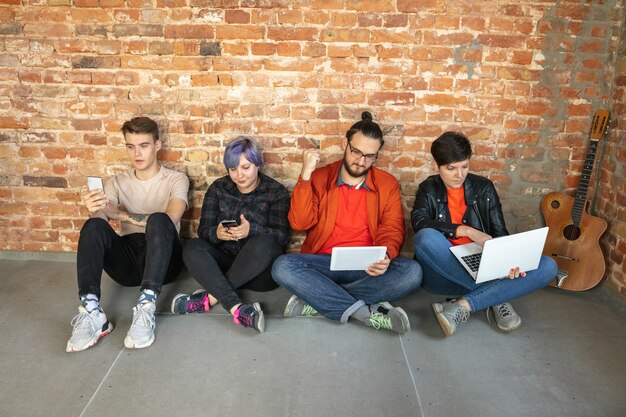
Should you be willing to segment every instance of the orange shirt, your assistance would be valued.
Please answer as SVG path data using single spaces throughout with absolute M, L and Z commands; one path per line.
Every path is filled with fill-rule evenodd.
M 367 189 L 362 186 L 358 188 L 345 185 L 339 187 L 339 203 L 334 228 L 331 235 L 318 252 L 320 254 L 332 254 L 332 247 L 351 246 L 373 246 L 373 240 L 368 225 L 366 198 Z
M 447 189 L 448 205 L 452 224 L 463 224 L 463 217 L 467 208 L 465 201 L 464 186 L 457 189 Z M 465 236 L 463 236 L 456 239 L 448 239 L 454 246 L 462 244 L 470 243 L 473 241 Z

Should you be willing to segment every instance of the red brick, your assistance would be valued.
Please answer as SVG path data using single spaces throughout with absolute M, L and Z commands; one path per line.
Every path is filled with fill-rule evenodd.
M 320 40 L 324 42 L 370 42 L 370 34 L 369 30 L 363 29 L 326 29 L 321 32 L 320 36 Z
M 268 28 L 268 38 L 275 40 L 292 40 L 309 41 L 313 41 L 317 39 L 319 30 L 315 28 L 288 28 L 282 27 L 280 28 Z
M 169 25 L 165 27 L 164 34 L 165 38 L 172 38 L 195 39 L 214 39 L 214 30 L 213 26 L 207 25 Z
M 283 10 L 278 13 L 278 21 L 281 25 L 288 24 L 300 24 L 303 19 L 303 10 Z
M 343 0 L 312 0 L 311 8 L 316 9 L 320 9 L 324 10 L 329 9 L 342 9 L 343 7 Z
M 65 159 L 67 156 L 67 150 L 63 148 L 53 147 L 44 147 L 42 149 L 44 156 L 48 159 Z
M 250 13 L 242 10 L 235 10 L 227 9 L 225 12 L 225 22 L 229 24 L 245 24 L 250 23 Z
M 20 117 L 19 118 L 7 116 L 0 116 L 0 128 L 5 129 L 29 129 L 30 125 L 29 119 Z
M 395 6 L 393 0 L 344 0 L 344 8 L 348 10 L 353 10 L 369 12 L 386 12 L 395 11 Z
M 270 43 L 255 43 L 251 44 L 251 51 L 253 55 L 274 55 L 276 52 L 276 44 Z
M 216 31 L 215 39 L 236 39 L 238 40 L 243 39 L 263 39 L 265 31 L 263 27 L 257 26 L 231 25 L 227 26 L 217 26 Z
M 283 56 L 298 56 L 302 55 L 301 47 L 300 43 L 292 42 L 279 42 L 277 46 L 277 51 L 278 55 Z

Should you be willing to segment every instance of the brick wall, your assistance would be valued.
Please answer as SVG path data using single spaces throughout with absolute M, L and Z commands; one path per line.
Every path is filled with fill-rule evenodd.
M 625 167 L 626 159 L 626 31 L 622 30 L 620 46 L 616 50 L 617 59 L 615 80 L 613 86 L 611 113 L 612 119 L 611 130 L 604 144 L 603 157 L 601 168 L 601 180 L 596 207 L 596 214 L 606 219 L 609 223 L 609 228 L 602 241 L 603 250 L 607 257 L 607 282 L 618 291 L 626 297 L 626 171 Z
M 588 144 L 586 135 L 593 110 L 613 102 L 613 112 L 624 115 L 624 41 L 617 56 L 624 17 L 624 0 L 560 1 L 311 0 L 0 0 L 0 250 L 73 251 L 86 213 L 78 207 L 77 191 L 88 175 L 108 176 L 128 166 L 119 131 L 122 122 L 137 114 L 153 116 L 164 128 L 165 150 L 160 154 L 166 165 L 185 171 L 192 181 L 192 208 L 184 218 L 183 236 L 194 235 L 203 194 L 211 180 L 224 174 L 221 158 L 225 141 L 241 133 L 257 137 L 266 149 L 267 172 L 291 188 L 299 172 L 302 148 L 320 146 L 324 163 L 338 158 L 343 133 L 367 108 L 383 126 L 387 142 L 377 165 L 395 174 L 401 181 L 407 219 L 418 182 L 434 171 L 428 151 L 430 142 L 446 129 L 462 130 L 471 137 L 476 149 L 473 170 L 494 179 L 503 198 L 510 231 L 524 230 L 542 223 L 539 207 L 543 195 L 552 190 L 574 191 Z M 624 239 L 623 128 L 615 116 L 604 172 L 600 214 L 616 225 L 604 240 L 613 285 L 624 290 Z M 297 247 L 302 235 L 294 235 L 292 247 Z M 404 251 L 412 251 L 409 237 Z

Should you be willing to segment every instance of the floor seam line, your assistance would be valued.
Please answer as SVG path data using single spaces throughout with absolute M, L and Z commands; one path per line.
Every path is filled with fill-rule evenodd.
M 411 368 L 406 351 L 404 345 L 402 338 L 403 337 L 397 336 L 399 337 L 402 350 L 409 373 L 410 374 L 413 385 L 415 392 L 418 404 L 419 414 L 421 417 L 425 417 L 425 415 L 423 410 L 421 401 L 418 390 L 416 381 Z
M 109 368 L 98 386 L 85 406 L 79 417 L 83 417 L 83 416 L 93 401 L 111 372 L 124 350 L 124 348 L 122 348 L 113 362 Z

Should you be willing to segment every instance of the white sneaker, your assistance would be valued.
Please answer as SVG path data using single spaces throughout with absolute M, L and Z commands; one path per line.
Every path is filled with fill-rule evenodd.
M 124 341 L 125 346 L 130 349 L 134 348 L 136 349 L 148 347 L 154 342 L 155 336 L 154 332 L 155 326 L 155 319 L 154 314 L 156 307 L 154 303 L 150 302 L 146 302 L 138 305 L 133 308 L 133 321 Z
M 95 309 L 90 313 L 82 306 L 78 306 L 79 313 L 72 319 L 71 324 L 73 328 L 72 334 L 67 343 L 66 352 L 76 352 L 85 350 L 96 344 L 100 338 L 110 333 L 113 329 L 113 325 L 108 321 L 104 312 L 99 309 Z

